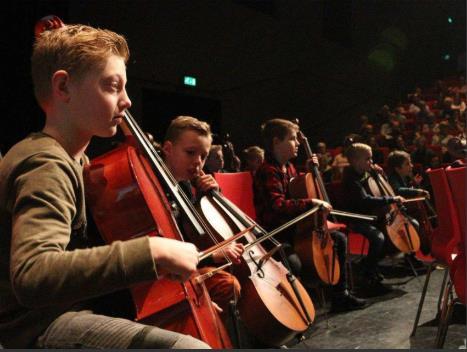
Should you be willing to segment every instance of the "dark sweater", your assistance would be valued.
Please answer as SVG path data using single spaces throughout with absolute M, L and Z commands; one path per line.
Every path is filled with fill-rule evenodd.
M 350 165 L 344 169 L 342 184 L 345 197 L 345 207 L 347 211 L 363 214 L 373 214 L 390 204 L 394 202 L 394 197 L 388 196 L 373 196 L 368 187 L 368 179 L 371 175 L 366 172 L 362 174 L 358 174 Z

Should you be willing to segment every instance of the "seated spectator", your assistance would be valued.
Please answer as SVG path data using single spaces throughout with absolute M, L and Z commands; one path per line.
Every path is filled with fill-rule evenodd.
M 461 114 L 465 112 L 466 108 L 465 98 L 461 98 L 461 93 L 458 91 L 455 95 L 453 101 L 451 105 L 451 109 L 456 110 L 458 110 Z
M 414 140 L 414 144 L 415 148 L 411 154 L 411 158 L 413 162 L 418 164 L 422 164 L 423 168 L 425 169 L 429 167 L 429 163 L 432 158 L 435 154 L 433 151 L 428 148 L 427 149 L 427 144 L 426 139 L 424 136 L 420 136 L 418 139 Z
M 216 144 L 211 146 L 210 150 L 205 163 L 204 167 L 204 171 L 208 174 L 218 173 L 221 172 L 225 172 L 224 167 L 224 159 L 222 147 L 221 145 Z
M 368 140 L 367 144 L 371 147 L 372 151 L 372 158 L 374 163 L 381 165 L 383 165 L 385 161 L 383 152 L 380 149 L 380 147 L 375 136 L 371 136 Z
M 453 98 L 449 96 L 444 98 L 440 113 L 440 118 L 443 119 L 448 119 L 452 117 L 454 110 L 453 112 L 452 106 L 453 102 Z
M 327 147 L 325 143 L 324 142 L 321 142 L 317 143 L 316 153 L 319 163 L 319 171 L 321 172 L 323 180 L 326 184 L 332 180 L 332 169 L 331 165 L 333 160 L 331 154 L 327 151 Z
M 361 123 L 359 133 L 365 139 L 368 134 L 373 134 L 373 126 L 369 121 L 369 119 L 367 115 L 361 115 L 360 118 Z
M 424 100 L 420 100 L 417 105 L 420 110 L 419 111 L 416 115 L 416 123 L 420 124 L 427 123 L 432 123 L 434 122 L 436 118 L 434 114 Z
M 428 168 L 434 169 L 441 168 L 442 166 L 440 158 L 437 154 L 433 154 L 429 160 L 428 163 Z
M 439 123 L 438 128 L 434 127 L 433 130 L 434 134 L 433 135 L 431 144 L 433 145 L 437 145 L 446 147 L 447 145 L 448 140 L 453 137 L 449 132 L 449 123 L 446 121 L 441 121 L 443 122 Z M 435 131 L 439 131 L 438 133 Z
M 453 137 L 448 141 L 447 146 L 447 153 L 449 157 L 445 159 L 443 154 L 443 162 L 450 163 L 452 167 L 458 167 L 466 165 L 467 149 L 466 144 L 466 140 L 458 137 Z
M 256 172 L 263 162 L 264 160 L 264 150 L 258 146 L 251 146 L 242 151 L 243 161 L 242 163 L 243 167 L 243 171 L 250 171 L 253 177 Z
M 386 147 L 394 148 L 395 146 L 395 137 L 401 133 L 401 125 L 397 118 L 395 114 L 391 114 L 389 120 L 389 122 L 383 124 L 381 127 L 380 133 L 383 139 L 383 146 L 388 146 Z
M 343 151 L 335 156 L 333 161 L 331 165 L 332 169 L 332 174 L 331 181 L 341 181 L 343 176 L 343 171 L 345 167 L 350 165 L 348 159 L 345 154 L 346 149 L 353 143 L 361 142 L 362 140 L 361 136 L 357 134 L 351 134 L 346 136 L 344 140 L 343 147 Z
M 391 113 L 390 109 L 388 105 L 384 105 L 381 109 L 377 114 L 377 122 L 380 126 L 381 125 L 388 122 Z
M 420 101 L 420 97 L 418 96 L 412 96 L 411 102 L 409 106 L 408 111 L 409 113 L 417 116 L 421 109 L 419 106 Z
M 406 144 L 405 140 L 402 135 L 398 135 L 395 139 L 395 145 L 393 149 L 394 150 L 398 150 L 406 152 L 408 152 L 408 148 Z
M 396 108 L 394 113 L 396 118 L 403 127 L 405 123 L 407 119 L 407 118 L 404 114 L 405 110 L 401 103 Z

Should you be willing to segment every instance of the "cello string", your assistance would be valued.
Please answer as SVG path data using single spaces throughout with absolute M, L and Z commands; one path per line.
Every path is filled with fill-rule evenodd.
M 260 237 L 268 234 L 268 232 L 246 214 L 242 211 L 232 202 L 228 199 L 220 196 L 216 191 L 213 195 L 214 200 L 219 203 L 217 204 L 225 209 L 223 210 L 228 212 L 235 218 L 244 226 L 254 226 L 260 234 Z M 276 246 L 281 244 L 274 238 L 270 236 L 269 240 Z M 241 218 L 239 214 L 242 214 Z M 244 219 L 245 223 L 242 222 Z M 258 234 L 254 234 L 255 236 Z

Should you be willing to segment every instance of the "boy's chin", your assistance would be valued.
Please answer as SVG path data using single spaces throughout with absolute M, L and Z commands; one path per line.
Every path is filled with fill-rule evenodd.
M 102 131 L 102 132 L 96 135 L 97 137 L 106 138 L 112 137 L 116 135 L 117 131 L 117 127 L 116 126 L 111 128 L 106 131 Z

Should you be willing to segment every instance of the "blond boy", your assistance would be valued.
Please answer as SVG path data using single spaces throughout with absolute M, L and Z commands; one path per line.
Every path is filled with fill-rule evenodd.
M 95 314 L 91 299 L 145 281 L 157 279 L 156 265 L 184 280 L 196 270 L 198 252 L 192 244 L 158 237 L 143 237 L 91 248 L 86 233 L 85 199 L 82 172 L 86 159 L 84 152 L 93 136 L 112 137 L 122 120 L 124 110 L 132 106 L 126 91 L 126 63 L 130 54 L 125 39 L 116 33 L 81 25 L 71 25 L 42 33 L 35 44 L 32 57 L 32 74 L 36 97 L 47 118 L 42 132 L 32 134 L 14 146 L 5 156 L 0 166 L 0 271 L 0 341 L 6 348 L 209 348 L 206 344 L 191 337 L 115 317 Z

